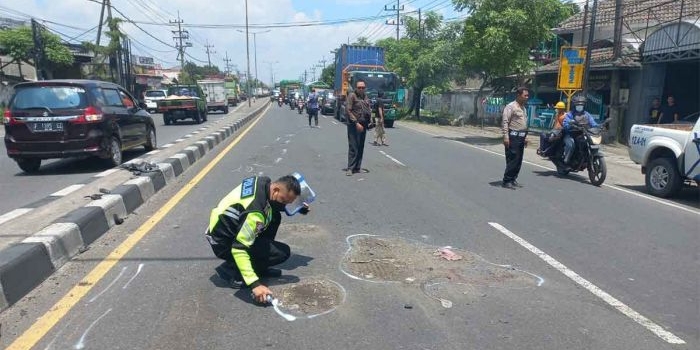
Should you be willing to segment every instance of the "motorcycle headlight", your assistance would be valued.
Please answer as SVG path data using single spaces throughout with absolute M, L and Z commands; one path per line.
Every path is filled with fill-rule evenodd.
M 597 145 L 601 144 L 602 140 L 602 136 L 600 135 L 593 135 L 589 136 L 591 137 L 592 144 Z

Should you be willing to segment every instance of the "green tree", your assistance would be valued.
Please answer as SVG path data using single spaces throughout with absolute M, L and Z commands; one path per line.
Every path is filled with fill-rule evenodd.
M 0 30 L 0 46 L 4 47 L 7 53 L 12 59 L 11 63 L 26 62 L 24 63 L 32 64 L 34 60 L 34 45 L 32 31 L 31 27 L 26 26 L 13 29 Z M 60 37 L 41 27 L 40 32 L 42 41 L 44 45 L 43 49 L 47 65 L 46 69 L 51 70 L 61 66 L 69 65 L 73 63 L 74 59 L 70 51 L 62 42 Z
M 352 45 L 363 46 L 371 46 L 372 44 L 368 39 L 367 37 L 361 36 L 362 37 L 358 37 L 352 44 Z
M 378 41 L 377 45 L 385 48 L 385 57 L 389 69 L 395 72 L 405 80 L 407 85 L 411 86 L 413 90 L 413 97 L 409 104 L 408 115 L 415 111 L 415 118 L 420 119 L 420 96 L 426 89 L 434 93 L 444 91 L 458 74 L 458 66 L 455 61 L 458 47 L 453 43 L 459 40 L 461 29 L 461 23 L 444 23 L 441 15 L 434 12 L 428 12 L 420 24 L 416 18 L 404 17 L 406 35 L 398 41 L 394 38 L 388 38 Z
M 185 63 L 184 68 L 180 73 L 179 82 L 183 84 L 192 84 L 199 80 L 204 79 L 209 76 L 218 76 L 223 74 L 217 66 L 199 66 L 193 62 L 189 61 Z
M 83 42 L 82 44 L 90 51 L 96 53 L 96 58 L 103 61 L 101 63 L 93 65 L 93 70 L 92 74 L 102 80 L 116 82 L 118 81 L 117 77 L 116 65 L 106 65 L 103 60 L 108 57 L 112 62 L 116 62 L 117 56 L 119 55 L 121 48 L 121 41 L 127 37 L 120 29 L 119 27 L 123 20 L 119 18 L 113 18 L 107 22 L 108 30 L 104 33 L 107 38 L 109 38 L 109 43 L 105 46 L 97 46 L 96 44 L 89 42 Z
M 532 70 L 533 63 L 529 58 L 530 49 L 535 47 L 540 43 L 551 39 L 553 35 L 550 30 L 573 13 L 575 8 L 558 0 L 453 0 L 456 9 L 460 11 L 466 10 L 470 15 L 465 21 L 461 49 L 461 60 L 468 72 L 481 78 L 482 84 L 474 100 L 474 112 L 471 118 L 476 118 L 478 102 L 486 86 L 490 86 L 496 79 L 510 75 L 515 75 L 519 78 Z
M 331 63 L 331 64 L 325 67 L 322 71 L 321 76 L 319 80 L 329 85 L 330 86 L 334 86 L 335 72 L 335 63 Z

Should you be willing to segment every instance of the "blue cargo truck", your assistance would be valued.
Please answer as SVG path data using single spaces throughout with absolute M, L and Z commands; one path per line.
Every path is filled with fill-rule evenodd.
M 385 66 L 383 47 L 348 45 L 344 44 L 337 50 L 335 60 L 335 77 L 333 89 L 337 97 L 335 111 L 337 120 L 345 121 L 345 101 L 349 93 L 353 90 L 356 81 L 360 79 L 365 81 L 368 95 L 372 101 L 376 103 L 378 91 L 384 91 L 384 97 L 382 101 L 385 109 L 385 127 L 392 127 L 396 116 L 396 108 L 400 105 L 397 95 L 400 85 L 399 77 L 393 72 L 388 71 Z

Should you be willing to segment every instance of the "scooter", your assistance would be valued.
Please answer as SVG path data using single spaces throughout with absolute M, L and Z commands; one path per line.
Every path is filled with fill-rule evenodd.
M 278 106 L 281 107 L 282 105 L 282 98 L 279 98 L 278 101 Z
M 302 114 L 302 112 L 304 108 L 304 101 L 300 99 L 297 102 L 297 109 L 299 114 Z
M 537 153 L 549 159 L 555 166 L 559 175 L 565 176 L 572 172 L 577 172 L 587 170 L 589 179 L 594 186 L 601 186 L 606 179 L 607 169 L 603 153 L 599 151 L 602 140 L 602 127 L 610 121 L 606 120 L 603 124 L 598 127 L 590 127 L 572 122 L 570 131 L 575 140 L 575 148 L 571 158 L 569 164 L 565 164 L 563 158 L 564 148 L 562 142 L 552 143 L 548 140 L 543 143 L 543 139 L 541 139 L 541 143 Z

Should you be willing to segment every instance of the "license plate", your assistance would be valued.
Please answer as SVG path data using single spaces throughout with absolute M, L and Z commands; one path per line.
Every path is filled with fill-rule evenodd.
M 64 131 L 64 124 L 61 122 L 38 122 L 36 123 L 31 123 L 30 126 L 32 131 L 35 132 L 60 132 Z

